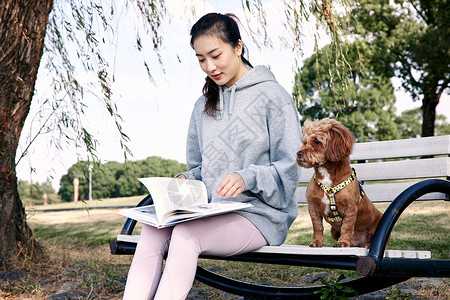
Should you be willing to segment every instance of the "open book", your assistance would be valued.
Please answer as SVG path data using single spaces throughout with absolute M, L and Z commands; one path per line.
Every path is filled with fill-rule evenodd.
M 152 197 L 155 204 L 151 205 L 120 210 L 119 214 L 146 224 L 159 228 L 172 226 L 178 223 L 237 210 L 251 206 L 252 204 L 232 201 L 221 201 L 208 203 L 207 191 L 203 181 L 161 177 L 151 177 L 149 178 L 142 178 L 138 179 L 146 186 Z

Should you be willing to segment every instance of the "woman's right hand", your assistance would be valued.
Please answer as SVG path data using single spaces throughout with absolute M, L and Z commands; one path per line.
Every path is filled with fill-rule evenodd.
M 232 198 L 236 197 L 240 194 L 245 190 L 245 183 L 242 177 L 237 173 L 232 173 L 225 176 L 225 177 L 219 185 L 217 189 L 216 190 L 216 195 L 221 196 L 219 197 L 225 198 L 232 197 Z
M 187 179 L 185 175 L 181 174 L 180 174 L 174 178 L 181 179 Z

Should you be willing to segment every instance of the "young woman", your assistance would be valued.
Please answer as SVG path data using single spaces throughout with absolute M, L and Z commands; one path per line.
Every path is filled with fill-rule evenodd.
M 297 204 L 294 199 L 299 173 L 295 160 L 301 142 L 301 130 L 296 109 L 290 96 L 276 81 L 269 69 L 263 66 L 253 67 L 244 57 L 244 48 L 237 23 L 232 15 L 211 13 L 202 17 L 191 29 L 191 43 L 202 69 L 207 75 L 202 96 L 197 100 L 191 117 L 187 141 L 187 159 L 188 171 L 177 177 L 202 180 L 206 185 L 210 201 L 219 201 L 229 198 L 238 201 L 251 203 L 252 207 L 235 212 L 182 223 L 169 228 L 159 229 L 144 225 L 128 276 L 124 299 L 185 299 L 193 284 L 199 254 L 226 256 L 252 251 L 266 245 L 279 245 L 284 242 L 289 228 L 297 215 Z M 167 254 L 165 268 L 162 274 L 163 256 Z

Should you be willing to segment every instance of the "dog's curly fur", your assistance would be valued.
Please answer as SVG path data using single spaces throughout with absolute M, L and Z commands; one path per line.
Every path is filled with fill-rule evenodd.
M 335 194 L 338 213 L 342 220 L 341 222 L 330 222 L 325 217 L 332 217 L 329 198 L 312 178 L 307 187 L 306 196 L 310 216 L 312 221 L 314 234 L 310 247 L 321 247 L 324 239 L 323 234 L 323 219 L 330 223 L 332 236 L 337 242 L 334 247 L 370 247 L 374 232 L 382 215 L 375 207 L 365 194 L 360 201 L 360 189 L 357 179 L 353 180 L 348 186 Z M 354 137 L 348 129 L 336 120 L 326 118 L 321 120 L 311 121 L 305 121 L 303 130 L 302 145 L 297 154 L 297 165 L 306 168 L 314 168 L 316 177 L 323 184 L 331 188 L 346 180 L 353 173 L 350 164 L 350 155 L 353 149 Z

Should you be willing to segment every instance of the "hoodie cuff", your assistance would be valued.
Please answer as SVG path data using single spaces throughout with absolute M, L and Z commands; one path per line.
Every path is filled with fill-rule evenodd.
M 180 173 L 175 176 L 175 178 L 181 175 L 183 175 L 187 178 L 185 179 L 196 180 L 195 176 L 190 172 L 182 172 L 184 173 Z
M 254 189 L 256 185 L 256 179 L 255 175 L 251 170 L 247 169 L 243 170 L 242 170 L 235 172 L 240 175 L 244 181 L 245 185 L 245 191 L 250 191 Z

